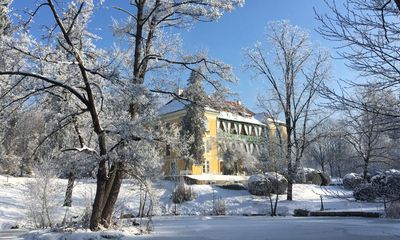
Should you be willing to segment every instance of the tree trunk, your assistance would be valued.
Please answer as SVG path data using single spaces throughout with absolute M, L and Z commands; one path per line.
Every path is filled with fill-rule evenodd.
M 368 170 L 369 160 L 364 160 L 364 164 L 363 175 L 363 179 L 364 183 L 367 183 Z
M 292 193 L 293 191 L 293 179 L 292 181 L 291 177 L 289 177 L 288 182 L 287 196 L 287 200 L 292 201 L 293 199 Z
M 72 198 L 73 190 L 75 179 L 75 174 L 73 170 L 71 168 L 70 174 L 69 172 L 67 187 L 66 191 L 65 198 L 63 206 L 70 207 L 71 207 L 72 203 Z
M 107 178 L 106 160 L 102 159 L 99 164 L 99 166 L 97 176 L 97 184 L 96 193 L 93 205 L 92 214 L 90 220 L 90 229 L 93 231 L 97 231 L 99 228 L 100 220 L 102 213 L 102 208 L 105 198 Z
M 124 164 L 120 162 L 116 163 L 116 173 L 112 184 L 111 191 L 110 191 L 107 199 L 106 200 L 105 205 L 102 211 L 101 217 L 101 221 L 102 225 L 108 228 L 111 222 L 112 215 L 114 208 L 116 202 L 120 191 L 124 174 Z
M 293 184 L 294 174 L 293 167 L 291 159 L 291 146 L 290 140 L 288 137 L 288 143 L 286 151 L 286 158 L 288 169 L 288 180 L 287 199 L 288 200 L 290 201 L 293 200 L 293 195 L 292 197 L 293 191 Z
M 103 203 L 101 207 L 101 210 L 102 212 L 105 207 L 107 200 L 108 199 L 111 192 L 112 188 L 115 178 L 117 170 L 115 164 L 113 164 L 109 172 L 107 181 L 105 189 L 104 197 L 105 201 Z

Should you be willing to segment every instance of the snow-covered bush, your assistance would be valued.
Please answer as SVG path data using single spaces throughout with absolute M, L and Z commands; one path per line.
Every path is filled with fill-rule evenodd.
M 249 178 L 248 183 L 248 191 L 252 194 L 262 196 L 260 195 L 279 194 L 283 194 L 285 193 L 287 189 L 288 183 L 287 179 L 282 175 L 277 173 L 270 172 L 266 172 L 268 173 L 262 174 L 254 175 Z
M 386 171 L 383 173 L 376 175 L 371 178 L 371 184 L 376 190 L 379 197 L 384 197 L 382 198 L 390 199 L 399 198 L 400 196 L 400 171 L 393 169 Z
M 322 180 L 320 175 L 318 171 L 307 171 L 305 177 L 306 175 L 306 183 L 309 184 L 321 185 L 322 184 Z
M 365 201 L 374 201 L 378 196 L 376 189 L 370 184 L 362 184 L 354 188 L 353 195 L 356 200 Z
M 355 187 L 353 195 L 357 200 L 370 201 L 374 200 L 379 197 L 385 201 L 391 201 L 400 197 L 400 171 L 392 169 L 379 174 L 375 175 L 370 179 L 370 183 L 362 184 Z
M 61 186 L 54 181 L 54 174 L 50 167 L 42 166 L 35 171 L 36 178 L 32 181 L 27 183 L 27 187 L 25 195 L 26 199 L 26 203 L 28 210 L 28 217 L 32 224 L 37 228 L 45 228 L 54 226 L 54 219 L 56 216 L 56 208 L 62 205 L 62 200 L 56 198 L 58 197 L 63 190 Z
M 192 189 L 191 186 L 187 185 L 183 180 L 179 180 L 177 184 L 172 193 L 172 199 L 173 203 L 182 203 L 186 201 L 190 201 L 194 199 L 195 197 Z
M 329 175 L 323 172 L 319 172 L 319 174 L 321 178 L 322 182 L 321 181 L 321 186 L 327 186 L 331 183 L 331 179 Z
M 350 174 L 346 174 L 343 178 L 343 185 L 345 189 L 349 190 L 353 190 L 357 187 L 363 183 L 363 179 L 362 176 L 356 173 L 348 173 Z
M 216 215 L 218 216 L 222 215 L 226 215 L 226 208 L 225 201 L 223 199 L 219 198 L 215 199 L 213 199 L 213 208 L 212 215 Z
M 329 175 L 318 170 L 311 168 L 303 168 L 299 169 L 294 180 L 295 180 L 295 183 L 299 183 L 303 184 L 305 183 L 318 185 L 322 186 L 326 186 L 329 185 L 331 180 Z

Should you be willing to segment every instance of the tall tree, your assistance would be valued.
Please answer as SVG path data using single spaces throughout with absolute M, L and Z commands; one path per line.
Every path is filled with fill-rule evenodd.
M 184 54 L 177 42 L 171 43 L 175 35 L 165 29 L 173 27 L 186 27 L 197 21 L 212 21 L 218 19 L 223 12 L 232 10 L 236 6 L 243 4 L 242 0 L 219 1 L 215 0 L 182 1 L 148 0 L 130 1 L 131 9 L 116 8 L 127 14 L 128 19 L 121 24 L 115 22 L 114 29 L 115 34 L 126 40 L 127 51 L 110 52 L 95 47 L 95 41 L 98 37 L 89 31 L 88 24 L 95 9 L 93 1 L 77 1 L 57 2 L 50 0 L 40 0 L 36 8 L 29 12 L 28 17 L 21 25 L 15 28 L 20 32 L 12 36 L 2 39 L 2 57 L 8 57 L 0 72 L 6 86 L 2 96 L 12 96 L 12 93 L 22 93 L 20 97 L 12 97 L 5 107 L 26 101 L 35 101 L 43 95 L 50 94 L 64 100 L 63 91 L 72 96 L 73 104 L 67 106 L 68 111 L 63 111 L 64 119 L 70 120 L 78 116 L 85 119 L 90 142 L 87 138 L 82 147 L 72 147 L 77 152 L 86 151 L 97 159 L 97 187 L 91 215 L 90 226 L 91 230 L 98 230 L 101 225 L 108 227 L 123 179 L 127 169 L 138 178 L 148 173 L 153 166 L 159 166 L 154 161 L 158 160 L 158 142 L 164 140 L 158 131 L 154 131 L 147 126 L 157 123 L 156 109 L 158 96 L 153 93 L 166 93 L 174 96 L 171 85 L 178 85 L 172 80 L 165 84 L 165 79 L 174 79 L 169 73 L 184 69 L 196 69 L 202 65 L 207 72 L 203 79 L 221 92 L 225 91 L 220 83 L 221 79 L 233 81 L 235 79 L 229 66 L 217 60 L 209 60 L 205 54 Z M 34 18 L 43 13 L 46 8 L 51 17 L 33 36 L 29 33 Z M 71 102 L 69 97 L 65 102 Z
M 190 76 L 188 80 L 188 86 L 184 92 L 184 97 L 190 99 L 191 103 L 186 106 L 186 114 L 182 120 L 182 135 L 185 140 L 192 139 L 194 140 L 191 143 L 189 151 L 189 155 L 186 160 L 186 168 L 190 167 L 193 163 L 200 164 L 204 162 L 204 155 L 205 151 L 204 142 L 204 138 L 206 131 L 205 121 L 207 121 L 205 114 L 205 109 L 207 102 L 207 95 L 204 89 L 203 84 L 203 79 L 202 75 L 197 72 L 192 71 Z
M 288 185 L 287 200 L 293 200 L 292 191 L 294 178 L 299 167 L 301 158 L 308 143 L 307 136 L 313 127 L 311 123 L 314 113 L 314 102 L 317 96 L 319 88 L 324 81 L 328 79 L 329 75 L 328 54 L 317 47 L 312 47 L 307 33 L 294 26 L 292 26 L 287 21 L 273 22 L 268 25 L 268 30 L 266 37 L 272 48 L 272 54 L 267 53 L 271 51 L 264 48 L 258 43 L 253 47 L 248 49 L 245 54 L 247 61 L 246 67 L 257 77 L 266 81 L 268 87 L 273 89 L 265 95 L 264 101 L 272 102 L 274 107 L 280 110 L 284 119 L 286 131 L 285 136 L 285 140 L 286 148 L 284 160 L 287 164 L 288 178 Z
M 391 143 L 397 139 L 390 136 L 393 133 L 399 130 L 399 121 L 398 117 L 391 117 L 375 112 L 374 109 L 392 109 L 392 111 L 396 112 L 399 105 L 398 99 L 389 90 L 375 91 L 375 89 L 366 87 L 358 90 L 357 96 L 359 107 L 355 108 L 349 107 L 343 111 L 346 118 L 342 122 L 343 128 L 345 132 L 345 139 L 350 143 L 356 154 L 363 163 L 362 168 L 364 181 L 367 181 L 370 166 L 374 163 L 390 163 L 394 159 L 390 155 Z
M 388 88 L 398 88 L 399 84 L 400 69 L 399 65 L 400 53 L 400 47 L 398 42 L 400 27 L 400 0 L 347 0 L 339 4 L 334 0 L 325 0 L 329 13 L 319 13 L 315 10 L 317 19 L 321 25 L 316 29 L 324 38 L 338 43 L 337 51 L 340 57 L 346 60 L 346 65 L 359 73 L 363 80 L 368 81 L 362 83 L 349 80 L 344 81 L 352 86 L 357 86 L 373 85 L 376 91 Z M 345 104 L 354 108 L 362 108 L 362 103 L 353 98 L 353 92 L 348 93 L 344 91 L 342 93 L 332 90 L 327 89 L 326 95 L 332 100 L 341 104 Z M 384 109 L 370 109 L 377 113 L 388 115 L 400 115 L 397 113 L 389 112 Z

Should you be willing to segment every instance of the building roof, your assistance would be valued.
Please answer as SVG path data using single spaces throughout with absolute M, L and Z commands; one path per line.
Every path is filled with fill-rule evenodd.
M 225 101 L 223 105 L 217 110 L 210 108 L 206 109 L 210 111 L 214 111 L 218 112 L 217 116 L 219 119 L 223 119 L 232 121 L 243 122 L 259 125 L 265 125 L 264 122 L 256 118 L 254 112 L 251 111 L 246 107 L 239 102 Z M 159 109 L 159 114 L 164 115 L 184 110 L 186 106 L 190 104 L 190 102 L 186 100 L 174 99 L 167 103 Z
M 190 104 L 190 102 L 186 100 L 174 99 L 172 99 L 164 105 L 159 109 L 159 114 L 162 115 L 163 115 L 175 112 L 182 110 L 184 110 L 186 106 Z
M 225 101 L 225 103 L 221 106 L 219 110 L 233 113 L 236 113 L 243 116 L 254 116 L 254 112 L 250 111 L 246 106 L 242 105 L 240 101 Z
M 282 121 L 271 118 L 266 112 L 261 112 L 254 115 L 254 117 L 258 120 L 264 123 L 273 123 L 281 125 L 282 125 L 286 124 Z
M 230 112 L 222 111 L 220 111 L 217 116 L 217 118 L 232 121 L 248 123 L 265 126 L 265 124 L 252 116 L 243 116 L 239 114 Z

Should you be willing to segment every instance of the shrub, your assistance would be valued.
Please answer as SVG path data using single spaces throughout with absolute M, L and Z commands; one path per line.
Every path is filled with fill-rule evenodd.
M 218 198 L 217 199 L 213 199 L 213 208 L 212 215 L 218 215 L 216 216 L 222 215 L 226 215 L 226 207 L 224 199 Z
M 343 185 L 345 189 L 349 190 L 353 190 L 359 186 L 363 183 L 363 179 L 360 174 L 354 173 L 348 173 L 350 174 L 346 174 L 343 179 Z
M 61 193 L 62 187 L 54 181 L 54 173 L 50 167 L 46 165 L 43 165 L 36 169 L 36 177 L 32 182 L 28 182 L 26 187 L 27 187 L 25 194 L 26 200 L 26 205 L 28 209 L 28 218 L 33 224 L 36 228 L 45 228 L 54 226 L 54 219 L 56 216 L 56 208 L 61 205 L 61 201 L 57 200 L 57 196 Z
M 186 201 L 190 201 L 194 199 L 194 195 L 191 186 L 187 185 L 184 181 L 179 181 L 172 194 L 172 199 L 173 203 L 182 203 Z
M 367 201 L 374 201 L 377 197 L 378 193 L 377 195 L 376 187 L 375 189 L 371 184 L 363 184 L 361 185 L 360 185 L 354 189 L 353 195 L 356 200 Z
M 331 183 L 331 179 L 329 175 L 323 172 L 319 172 L 319 174 L 321 178 L 322 182 L 321 181 L 321 186 L 327 186 Z
M 323 186 L 327 186 L 330 184 L 331 180 L 329 175 L 318 170 L 311 168 L 300 168 L 297 172 L 294 181 L 296 183 L 304 184 L 306 183 L 318 185 Z
M 239 183 L 233 183 L 235 184 L 231 184 L 219 185 L 220 188 L 231 190 L 246 190 L 246 188 L 243 184 Z
M 380 174 L 376 175 L 371 178 L 371 182 L 372 186 L 376 189 L 379 197 L 390 198 L 399 198 L 400 196 L 400 171 L 391 169 Z
M 320 186 L 322 184 L 322 180 L 321 176 L 318 171 L 309 171 L 307 172 L 306 173 L 306 183 L 318 185 Z
M 310 212 L 309 210 L 301 209 L 295 209 L 293 213 L 294 216 L 302 217 L 306 217 L 309 216 Z
M 262 174 L 254 175 L 249 178 L 248 183 L 248 189 L 251 194 L 262 196 L 260 195 L 279 194 L 283 194 L 287 191 L 288 182 L 284 176 L 280 174 L 276 173 L 268 172 L 264 174 Z

